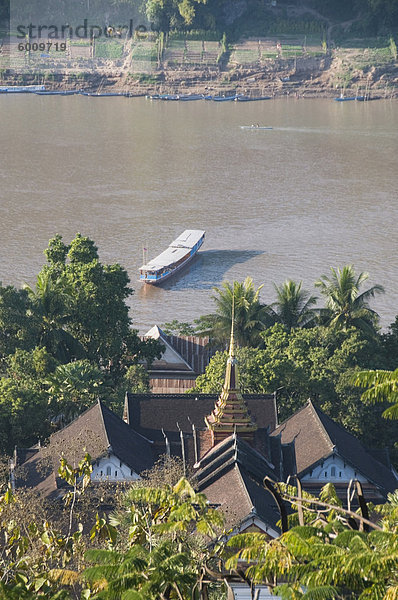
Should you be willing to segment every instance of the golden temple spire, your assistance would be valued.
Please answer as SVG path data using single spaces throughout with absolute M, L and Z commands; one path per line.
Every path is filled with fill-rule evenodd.
M 229 353 L 229 357 L 234 359 L 235 355 L 235 350 L 234 329 L 234 312 L 235 314 L 234 307 L 234 297 L 233 295 L 232 302 L 232 310 L 231 327 L 230 342 Z
M 234 324 L 234 303 L 233 301 L 232 312 L 232 318 L 229 354 L 227 361 L 224 386 L 221 393 L 211 414 L 205 418 L 206 425 L 212 431 L 212 436 L 213 446 L 232 434 L 235 433 L 249 441 L 252 441 L 257 425 L 252 421 L 245 401 L 239 389 L 237 362 L 235 355 Z

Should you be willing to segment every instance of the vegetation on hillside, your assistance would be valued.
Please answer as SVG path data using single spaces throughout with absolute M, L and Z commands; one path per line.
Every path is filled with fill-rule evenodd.
M 117 25 L 139 14 L 148 19 L 155 29 L 162 32 L 196 30 L 219 33 L 219 39 L 224 31 L 231 38 L 265 35 L 272 33 L 299 33 L 306 34 L 317 33 L 321 34 L 329 27 L 343 27 L 342 31 L 348 31 L 359 36 L 386 35 L 398 29 L 398 0 L 334 0 L 330 2 L 323 0 L 307 0 L 303 3 L 296 0 L 278 0 L 274 3 L 257 0 L 245 0 L 239 3 L 229 0 L 114 0 L 111 5 L 107 0 L 92 0 L 88 3 L 77 5 L 71 2 L 60 5 L 52 0 L 40 0 L 40 14 L 45 16 L 57 14 L 70 24 L 81 23 L 84 18 L 89 17 L 102 25 L 105 16 L 106 25 Z M 13 2 L 12 13 L 14 17 L 26 17 L 22 22 L 28 22 L 34 16 L 36 9 L 35 3 L 23 3 Z M 5 22 L 8 16 L 8 3 L 4 0 L 0 0 L 0 18 Z

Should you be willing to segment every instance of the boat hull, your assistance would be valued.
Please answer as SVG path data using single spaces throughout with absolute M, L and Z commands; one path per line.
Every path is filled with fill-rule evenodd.
M 196 250 L 193 254 L 188 256 L 186 260 L 177 267 L 172 270 L 157 280 L 148 280 L 140 279 L 140 281 L 150 285 L 158 285 L 169 279 L 169 278 L 173 276 L 178 272 L 180 271 L 188 265 L 196 255 L 198 250 Z
M 251 125 L 253 126 L 241 126 L 241 129 L 250 130 L 272 130 L 273 128 L 274 127 L 259 126 L 255 126 Z
M 191 248 L 185 247 L 186 252 L 182 257 L 178 258 L 176 263 L 171 263 L 162 267 L 162 273 L 157 273 L 151 269 L 144 269 L 140 270 L 140 276 L 139 281 L 150 285 L 157 285 L 168 279 L 187 265 L 196 255 L 198 251 L 203 244 L 205 235 L 204 230 L 201 236 Z M 172 248 L 176 248 L 176 246 L 170 246 L 169 249 Z
M 234 101 L 237 97 L 238 96 L 234 95 L 232 96 L 228 96 L 224 97 L 218 96 L 213 96 L 212 99 L 213 101 L 218 102 Z
M 271 96 L 254 97 L 244 96 L 238 96 L 235 98 L 235 102 L 249 102 L 258 101 L 267 100 L 271 99 Z

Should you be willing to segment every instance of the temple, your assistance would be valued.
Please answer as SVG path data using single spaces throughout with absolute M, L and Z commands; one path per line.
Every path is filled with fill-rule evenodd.
M 279 515 L 274 499 L 263 484 L 265 476 L 275 482 L 287 482 L 292 477 L 299 477 L 305 490 L 317 494 L 325 484 L 332 482 L 340 498 L 345 502 L 350 481 L 355 479 L 361 482 L 366 500 L 375 503 L 385 502 L 388 493 L 398 488 L 398 476 L 389 461 L 388 452 L 366 449 L 355 437 L 331 419 L 310 400 L 282 424 L 278 424 L 276 394 L 241 394 L 234 336 L 232 328 L 224 382 L 220 395 L 168 393 L 126 394 L 123 420 L 98 402 L 65 428 L 52 435 L 46 451 L 39 446 L 17 452 L 13 462 L 14 466 L 23 463 L 29 475 L 25 484 L 55 498 L 65 493 L 57 478 L 56 457 L 58 450 L 87 447 L 93 459 L 93 480 L 127 481 L 136 479 L 162 455 L 181 457 L 185 465 L 194 469 L 198 490 L 206 494 L 209 501 L 225 513 L 227 526 L 236 531 L 255 530 L 272 537 L 279 536 Z M 36 466 L 50 449 L 52 461 L 44 477 Z
M 238 374 L 237 361 L 235 354 L 234 329 L 232 321 L 231 334 L 229 352 L 226 369 L 225 380 L 222 391 L 211 414 L 205 418 L 205 422 L 212 435 L 212 446 L 215 446 L 233 433 L 239 434 L 240 437 L 250 443 L 254 443 L 254 433 L 257 429 L 257 425 L 252 419 L 249 413 L 247 405 L 240 391 Z

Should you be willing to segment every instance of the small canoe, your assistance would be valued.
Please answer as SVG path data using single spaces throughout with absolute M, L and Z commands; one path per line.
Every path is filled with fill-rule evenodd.
M 114 96 L 122 97 L 126 97 L 127 93 L 107 92 L 80 92 L 82 96 L 83 95 L 93 97 L 116 97 Z
M 211 99 L 214 101 L 218 102 L 233 101 L 237 98 L 237 95 L 235 94 L 231 96 L 215 96 Z
M 237 96 L 235 99 L 236 102 L 243 102 L 258 101 L 271 99 L 271 96 L 252 97 L 248 96 L 240 95 L 241 96 Z
M 381 96 L 376 96 L 372 97 L 366 96 L 360 96 L 355 99 L 358 101 L 366 102 L 371 101 L 381 99 Z
M 179 98 L 177 98 L 181 101 L 193 101 L 200 100 L 204 98 L 204 95 L 202 94 L 191 94 L 187 95 L 179 95 Z
M 52 95 L 63 95 L 67 96 L 74 95 L 80 92 L 74 90 L 58 91 L 54 91 L 56 90 L 52 91 L 38 91 L 34 93 L 37 95 L 47 95 L 45 96 Z

